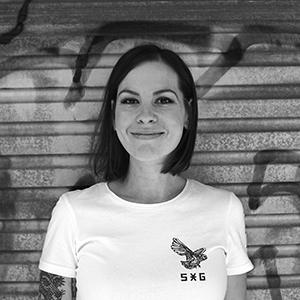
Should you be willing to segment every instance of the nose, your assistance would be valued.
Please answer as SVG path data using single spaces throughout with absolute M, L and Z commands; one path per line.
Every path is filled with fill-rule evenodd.
M 157 121 L 157 117 L 151 109 L 152 108 L 143 108 L 137 116 L 136 119 L 137 123 L 142 124 L 156 123 Z

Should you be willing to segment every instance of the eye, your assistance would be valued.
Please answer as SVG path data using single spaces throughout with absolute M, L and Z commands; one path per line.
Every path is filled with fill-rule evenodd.
M 171 99 L 167 97 L 160 97 L 156 99 L 156 103 L 161 104 L 169 104 L 174 103 L 174 100 Z
M 123 104 L 137 104 L 138 102 L 138 100 L 134 98 L 124 98 L 120 100 L 120 103 Z

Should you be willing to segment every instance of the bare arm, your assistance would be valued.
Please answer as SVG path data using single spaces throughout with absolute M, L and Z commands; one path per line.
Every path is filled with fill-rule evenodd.
M 42 271 L 40 273 L 40 278 L 39 295 L 38 300 L 76 300 L 76 278 L 72 278 L 64 277 Z
M 240 275 L 227 276 L 227 290 L 225 300 L 246 300 L 246 274 L 242 274 Z

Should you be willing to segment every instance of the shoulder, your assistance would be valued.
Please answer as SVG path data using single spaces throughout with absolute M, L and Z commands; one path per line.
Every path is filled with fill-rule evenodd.
M 66 197 L 69 199 L 73 199 L 80 198 L 93 195 L 93 194 L 98 193 L 99 189 L 100 188 L 106 183 L 102 182 L 101 183 L 97 183 L 89 187 L 84 189 L 80 189 L 69 191 L 63 194 L 62 196 Z
M 235 195 L 231 192 L 223 189 L 218 188 L 205 184 L 193 179 L 189 179 L 191 186 L 191 191 L 194 195 L 210 201 L 214 200 L 215 201 L 220 201 L 224 202 L 225 201 L 229 203 L 231 200 L 232 195 Z
M 213 211 L 217 212 L 218 210 L 222 215 L 230 210 L 232 206 L 236 206 L 240 205 L 240 200 L 230 191 L 218 188 L 208 185 L 202 183 L 198 181 L 193 179 L 189 179 L 190 185 L 190 192 L 189 196 L 193 202 L 197 206 L 201 206 L 201 209 L 208 211 Z
M 199 208 L 199 207 L 203 210 L 213 212 L 221 215 L 225 217 L 230 222 L 237 219 L 240 223 L 244 216 L 244 211 L 242 203 L 240 200 L 233 192 L 218 188 L 213 187 L 199 182 L 195 180 L 190 180 L 191 186 L 191 198 L 195 200 L 192 202 L 196 205 L 194 206 Z
M 87 188 L 80 190 L 69 191 L 61 195 L 59 202 L 66 202 L 66 203 L 74 208 L 75 206 L 79 206 L 82 204 L 87 205 L 90 203 L 94 203 L 97 199 L 102 199 L 104 194 L 107 193 L 106 184 L 103 182 L 99 183 L 97 183 L 88 188 Z

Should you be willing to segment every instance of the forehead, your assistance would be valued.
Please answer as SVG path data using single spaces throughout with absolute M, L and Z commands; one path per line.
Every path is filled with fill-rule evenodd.
M 135 87 L 136 89 L 143 88 L 165 88 L 167 87 L 179 90 L 179 79 L 177 73 L 169 66 L 163 62 L 159 61 L 152 61 L 150 62 L 145 62 L 137 66 L 129 72 L 121 82 L 118 89 L 119 90 L 126 87 Z

